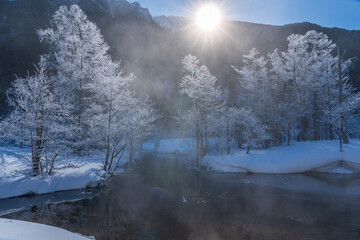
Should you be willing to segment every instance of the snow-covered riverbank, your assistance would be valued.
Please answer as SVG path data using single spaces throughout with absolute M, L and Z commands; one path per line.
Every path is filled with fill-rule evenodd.
M 39 176 L 33 177 L 31 174 L 31 162 L 29 157 L 24 154 L 24 149 L 13 147 L 0 147 L 0 199 L 15 197 L 27 194 L 42 194 L 75 189 L 79 189 L 96 186 L 104 173 L 102 169 L 102 155 L 98 153 L 83 157 L 71 156 L 65 159 L 60 160 L 57 164 L 54 173 L 50 176 Z
M 279 173 L 279 174 L 292 173 L 301 173 L 311 171 L 320 172 L 345 174 L 360 173 L 360 140 L 352 140 L 350 144 L 345 144 L 343 153 L 339 151 L 339 142 L 335 140 L 334 141 L 300 142 L 292 142 L 290 146 L 273 147 L 268 149 L 252 149 L 248 155 L 245 149 L 233 149 L 230 155 L 207 155 L 201 161 L 201 165 L 211 170 L 226 172 Z M 157 143 L 149 142 L 143 144 L 143 150 L 146 152 L 155 152 L 161 154 L 186 154 L 190 158 L 194 158 L 195 154 L 195 141 L 191 139 L 160 139 Z
M 354 139 L 351 144 L 344 145 L 344 152 L 339 152 L 339 141 L 300 142 L 302 143 L 293 142 L 291 146 L 286 146 L 274 147 L 267 149 L 256 150 L 256 149 L 250 151 L 250 154 L 246 154 L 246 150 L 240 149 L 233 150 L 230 155 L 213 156 L 207 155 L 202 161 L 202 165 L 208 169 L 225 172 L 241 172 L 264 173 L 300 173 L 310 171 L 345 174 L 360 173 L 360 142 Z
M 0 239 L 7 240 L 24 240 L 22 239 L 33 240 L 83 240 L 96 239 L 93 237 L 86 237 L 79 234 L 72 233 L 68 231 L 58 228 L 41 224 L 34 223 L 0 218 Z
M 252 149 L 248 155 L 243 149 L 234 149 L 230 155 L 225 155 L 217 156 L 209 155 L 202 159 L 201 164 L 208 169 L 225 172 L 281 173 L 298 173 L 310 171 L 347 174 L 352 173 L 360 173 L 360 142 L 354 139 L 351 144 L 345 145 L 343 154 L 339 150 L 338 141 L 304 142 L 299 143 L 295 142 L 290 146 L 273 147 L 268 149 Z M 13 147 L 0 147 L 0 199 L 15 197 L 27 194 L 42 194 L 75 189 L 79 189 L 96 186 L 104 173 L 102 169 L 102 155 L 98 153 L 82 157 L 73 156 L 66 159 L 62 159 L 58 164 L 56 170 L 52 176 L 40 176 L 34 177 L 31 175 L 30 158 L 23 154 L 24 150 Z M 193 149 L 194 141 L 190 139 L 163 139 L 158 142 L 157 148 L 153 142 L 143 143 L 143 151 L 146 152 L 187 154 L 190 158 L 193 153 Z

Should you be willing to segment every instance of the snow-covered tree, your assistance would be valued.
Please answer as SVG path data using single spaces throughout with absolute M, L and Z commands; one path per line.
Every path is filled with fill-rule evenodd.
M 272 88 L 271 93 L 275 112 L 276 124 L 272 126 L 274 135 L 278 133 L 286 138 L 289 145 L 291 139 L 304 140 L 318 140 L 326 138 L 331 134 L 325 123 L 325 109 L 330 106 L 331 96 L 331 89 L 334 89 L 335 83 L 332 76 L 336 60 L 332 55 L 335 45 L 325 34 L 314 31 L 309 31 L 305 35 L 293 34 L 288 37 L 288 49 L 280 54 L 277 49 L 269 55 L 271 65 L 270 74 Z
M 43 62 L 41 62 L 33 76 L 17 79 L 13 84 L 12 88 L 8 90 L 8 100 L 11 110 L 8 116 L 2 122 L 3 131 L 6 139 L 20 145 L 30 146 L 31 150 L 32 169 L 35 176 L 41 172 L 51 174 L 55 166 L 55 162 L 58 156 L 65 153 L 72 141 L 72 130 L 68 125 L 68 121 L 72 121 L 69 112 L 69 107 L 63 98 L 59 98 L 55 95 L 53 86 L 48 76 Z
M 97 89 L 95 93 L 96 100 L 91 106 L 88 122 L 90 129 L 91 137 L 93 145 L 105 152 L 103 164 L 104 171 L 111 177 L 116 171 L 126 149 L 129 151 L 130 156 L 134 153 L 133 144 L 142 140 L 148 136 L 151 132 L 155 121 L 157 117 L 155 109 L 151 101 L 147 98 L 140 100 L 136 98 L 135 93 L 130 90 L 130 84 L 134 78 L 134 74 L 126 75 L 118 63 L 112 63 L 108 68 L 106 77 L 92 83 L 92 88 Z
M 234 145 L 239 143 L 240 136 L 239 132 L 242 131 L 241 127 L 248 127 L 242 125 L 244 119 L 243 110 L 235 106 L 228 106 L 228 105 L 224 107 L 222 115 L 215 120 L 218 121 L 218 130 L 216 136 L 216 145 L 218 153 L 223 154 L 226 150 L 226 154 L 230 154 L 231 150 L 234 146 Z
M 74 124 L 77 128 L 77 133 L 74 140 L 77 145 L 78 151 L 85 147 L 86 141 L 87 126 L 84 120 L 89 112 L 92 98 L 96 89 L 92 88 L 92 83 L 98 81 L 103 78 L 108 67 L 111 63 L 110 57 L 107 53 L 109 46 L 105 43 L 100 31 L 96 25 L 87 19 L 87 17 L 77 4 L 70 7 L 62 6 L 58 9 L 53 17 L 54 21 L 55 29 L 38 30 L 40 40 L 50 45 L 51 53 L 46 56 L 48 62 L 49 70 L 55 73 L 54 82 L 57 92 L 56 94 L 67 100 L 72 107 L 71 112 L 74 117 Z
M 299 119 L 300 130 L 302 133 L 304 139 L 319 140 L 321 139 L 321 122 L 324 116 L 323 110 L 326 104 L 326 93 L 327 86 L 331 85 L 331 68 L 334 64 L 334 58 L 332 55 L 335 46 L 327 35 L 313 31 L 308 31 L 305 35 L 293 34 L 288 37 L 289 44 L 286 52 L 282 52 L 282 56 L 284 60 L 284 69 L 288 79 L 293 82 L 295 89 L 295 93 L 298 97 L 298 107 L 301 106 L 297 111 L 301 119 Z M 302 127 L 300 127 L 305 124 L 310 126 L 310 135 L 306 136 Z
M 238 74 L 243 93 L 241 97 L 241 105 L 253 110 L 257 118 L 268 126 L 267 131 L 271 136 L 272 144 L 277 145 L 285 141 L 289 144 L 292 139 L 300 141 L 305 140 L 316 140 L 332 138 L 335 132 L 339 138 L 347 139 L 345 131 L 346 123 L 345 119 L 352 116 L 356 108 L 356 102 L 357 96 L 353 94 L 352 88 L 344 75 L 349 66 L 345 64 L 338 64 L 339 57 L 334 57 L 334 50 L 336 46 L 325 34 L 314 31 L 308 31 L 305 35 L 293 34 L 288 37 L 288 49 L 281 53 L 277 50 L 268 55 L 269 61 L 262 57 L 256 49 L 251 49 L 248 55 L 244 55 L 244 66 L 239 69 L 234 68 Z M 342 116 L 342 124 L 338 124 L 336 120 L 338 115 Z M 346 94 L 349 96 L 348 101 L 344 99 Z M 338 107 L 345 104 L 347 106 Z M 344 110 L 335 110 L 340 108 Z
M 265 141 L 269 140 L 270 138 L 266 131 L 268 127 L 262 123 L 252 110 L 244 108 L 233 107 L 228 109 L 230 131 L 231 135 L 230 136 L 236 140 L 241 144 L 247 146 L 247 154 L 249 154 L 250 148 L 254 146 L 264 146 Z
M 221 99 L 221 92 L 219 88 L 216 84 L 217 79 L 210 72 L 206 66 L 200 64 L 198 59 L 194 56 L 188 54 L 182 61 L 184 69 L 187 73 L 182 79 L 180 83 L 180 93 L 189 97 L 192 101 L 192 105 L 188 111 L 183 113 L 179 113 L 178 120 L 184 125 L 192 125 L 195 130 L 197 147 L 197 165 L 200 166 L 200 155 L 204 155 L 208 153 L 209 147 L 209 141 L 211 126 L 210 120 L 214 118 L 220 113 L 223 106 Z
M 238 69 L 233 67 L 239 76 L 239 81 L 242 88 L 244 88 L 246 92 L 241 95 L 242 104 L 252 109 L 257 116 L 265 123 L 268 125 L 273 125 L 273 120 L 275 119 L 273 106 L 273 101 L 271 93 L 272 87 L 271 79 L 269 76 L 269 71 L 267 66 L 268 62 L 254 47 L 248 54 L 243 56 L 244 67 Z
M 350 79 L 348 74 L 348 70 L 351 64 L 351 59 L 344 61 L 339 49 L 338 47 L 337 51 L 338 53 L 336 58 L 337 62 L 333 69 L 334 84 L 329 91 L 330 98 L 328 107 L 326 113 L 326 119 L 336 134 L 339 140 L 340 144 L 340 151 L 343 152 L 343 143 L 348 143 L 348 137 L 346 128 L 348 119 L 352 117 L 359 110 L 360 104 L 360 93 L 355 94 L 355 90 L 351 84 Z M 353 122 L 358 119 L 357 118 L 353 118 Z
M 299 95 L 297 92 L 297 86 L 293 78 L 290 78 L 286 67 L 286 62 L 279 54 L 276 49 L 273 53 L 269 54 L 271 64 L 270 75 L 272 79 L 272 90 L 271 94 L 273 103 L 272 106 L 272 122 L 271 126 L 272 128 L 271 133 L 272 131 L 273 144 L 278 145 L 282 143 L 284 138 L 285 138 L 288 145 L 290 145 L 290 140 L 296 136 L 297 132 L 297 121 L 299 117 L 299 113 L 301 112 L 302 105 L 300 102 Z
M 129 125 L 128 129 L 129 135 L 128 133 L 129 139 L 129 158 L 130 164 L 132 164 L 134 156 L 139 150 L 141 152 L 142 142 L 152 134 L 154 130 L 156 120 L 159 118 L 158 112 L 153 101 L 147 96 L 140 99 L 137 99 L 136 104 L 132 110 L 132 120 Z
M 239 74 L 239 79 L 241 86 L 248 91 L 244 100 L 246 100 L 247 104 L 251 105 L 253 109 L 262 114 L 265 114 L 271 102 L 270 89 L 270 80 L 268 76 L 267 60 L 254 48 L 249 51 L 249 54 L 243 56 L 244 67 L 238 69 L 234 67 L 235 71 Z

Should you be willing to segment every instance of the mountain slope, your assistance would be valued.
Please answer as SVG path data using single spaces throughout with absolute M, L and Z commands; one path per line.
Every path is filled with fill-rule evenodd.
M 52 20 L 52 16 L 57 9 L 62 5 L 70 6 L 75 3 L 79 5 L 85 12 L 91 20 L 96 22 L 103 31 L 106 27 L 119 22 L 130 25 L 134 23 L 138 25 L 155 25 L 148 10 L 143 8 L 136 2 L 130 3 L 125 0 L 11 0 L 0 0 L 0 79 L 1 83 L 0 88 L 0 113 L 6 109 L 5 98 L 5 90 L 10 87 L 11 81 L 15 79 L 15 75 L 22 76 L 26 74 L 28 69 L 31 73 L 34 68 L 33 64 L 39 62 L 39 55 L 48 52 L 47 46 L 40 43 L 36 34 L 36 29 L 53 27 Z M 108 33 L 110 39 L 112 34 Z
M 182 106 L 182 98 L 178 93 L 177 85 L 182 75 L 181 58 L 190 53 L 198 56 L 202 63 L 206 64 L 214 75 L 217 76 L 222 87 L 230 89 L 230 96 L 237 97 L 238 89 L 237 77 L 230 65 L 238 66 L 242 64 L 242 55 L 247 53 L 249 49 L 255 47 L 264 55 L 278 48 L 283 51 L 287 46 L 286 37 L 293 33 L 305 34 L 308 29 L 326 33 L 342 50 L 346 50 L 346 57 L 360 57 L 360 31 L 351 31 L 335 28 L 324 28 L 315 24 L 305 23 L 290 24 L 283 26 L 274 26 L 241 22 L 225 22 L 218 31 L 208 35 L 191 26 L 191 20 L 173 17 L 168 21 L 167 17 L 157 17 L 153 20 L 148 10 L 143 8 L 137 3 L 130 3 L 124 0 L 17 0 L 10 2 L 6 0 L 0 0 L 0 111 L 6 111 L 5 92 L 15 78 L 15 74 L 22 76 L 33 69 L 33 64 L 39 60 L 39 55 L 48 52 L 47 46 L 40 44 L 35 31 L 40 28 L 47 28 L 52 26 L 51 16 L 61 4 L 70 5 L 76 2 L 82 8 L 89 18 L 98 25 L 106 41 L 110 46 L 110 53 L 115 60 L 122 60 L 123 65 L 130 71 L 134 72 L 136 76 L 134 87 L 142 94 L 148 94 L 157 101 L 164 116 L 169 118 L 174 115 L 177 108 Z M 360 60 L 353 65 L 351 72 L 354 84 L 360 89 Z M 182 29 L 176 32 L 172 29 Z M 158 26 L 156 22 L 164 27 Z
M 184 28 L 189 24 L 190 19 L 185 18 L 181 17 L 173 16 L 156 16 L 154 17 L 153 18 L 154 22 L 161 27 L 168 29 L 175 30 L 173 31 L 185 29 Z

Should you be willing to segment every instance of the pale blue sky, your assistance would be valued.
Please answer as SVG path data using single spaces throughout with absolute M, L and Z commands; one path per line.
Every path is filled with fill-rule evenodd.
M 276 25 L 281 25 L 290 23 L 307 21 L 328 27 L 337 27 L 349 29 L 360 29 L 360 0 L 215 0 L 211 1 L 207 0 L 202 1 L 200 0 L 137 0 L 142 6 L 148 8 L 153 16 L 161 15 L 192 16 L 197 8 L 203 4 L 209 2 L 215 2 L 223 8 L 224 14 L 227 19 L 244 21 Z

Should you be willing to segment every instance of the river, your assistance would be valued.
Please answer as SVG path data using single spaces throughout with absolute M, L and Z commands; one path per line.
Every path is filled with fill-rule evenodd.
M 62 202 L 43 201 L 28 208 L 8 214 L 4 217 L 48 224 L 90 236 L 95 236 L 97 240 L 123 239 L 128 240 L 187 240 L 214 240 L 287 239 L 291 240 L 302 239 L 326 240 L 337 239 L 360 239 L 360 175 L 352 175 L 321 174 L 317 173 L 280 175 L 254 174 L 227 174 L 195 170 L 185 166 L 182 160 L 172 157 L 161 157 L 149 154 L 144 156 L 137 167 L 122 175 L 114 177 L 104 189 L 90 193 L 81 198 L 85 193 L 76 192 L 72 202 L 68 197 Z M 6 205 L 11 199 L 0 202 Z M 15 201 L 22 202 L 21 198 Z

